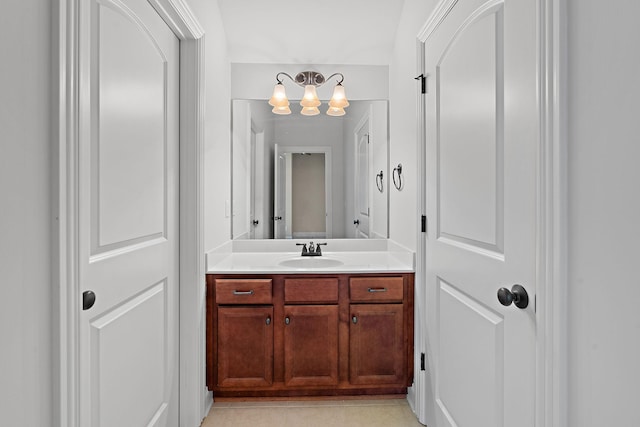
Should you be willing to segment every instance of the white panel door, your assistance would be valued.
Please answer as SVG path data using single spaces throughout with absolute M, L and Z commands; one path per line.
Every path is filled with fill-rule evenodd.
M 427 171 L 426 180 L 428 229 L 426 273 L 429 335 L 432 339 L 437 427 L 533 427 L 535 402 L 535 353 L 536 177 L 538 122 L 536 98 L 536 9 L 534 0 L 458 0 L 425 41 L 425 63 L 428 80 L 426 99 Z M 497 290 L 503 287 L 511 289 L 514 284 L 525 286 L 530 300 L 528 307 L 503 306 L 497 299 Z
M 80 17 L 81 121 L 79 155 L 79 201 L 78 270 L 81 292 L 93 291 L 96 296 L 95 304 L 80 314 L 79 334 L 80 360 L 80 426 L 178 426 L 178 292 L 179 238 L 178 233 L 179 41 L 146 0 L 91 0 L 82 3 Z
M 286 181 L 287 161 L 286 154 L 280 152 L 279 145 L 275 143 L 274 172 L 274 215 L 273 220 L 274 234 L 274 238 L 279 239 L 286 238 L 286 220 L 288 220 L 286 213 L 286 201 L 287 185 Z
M 356 206 L 356 216 L 354 223 L 356 229 L 355 238 L 368 238 L 370 234 L 370 202 L 371 198 L 370 179 L 370 166 L 371 162 L 369 126 L 369 119 L 367 115 L 366 120 L 358 127 L 356 135 L 356 157 L 355 180 L 356 185 L 354 198 Z
M 249 239 L 257 239 L 260 235 L 258 228 L 260 224 L 258 219 L 256 199 L 258 186 L 256 170 L 257 164 L 257 134 L 252 122 L 250 134 L 250 139 L 249 143 L 250 147 L 250 164 L 248 173 L 249 177 L 248 183 L 249 205 Z

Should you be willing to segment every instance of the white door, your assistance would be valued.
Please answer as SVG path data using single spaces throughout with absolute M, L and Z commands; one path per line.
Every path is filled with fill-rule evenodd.
M 355 238 L 368 238 L 370 233 L 370 180 L 375 178 L 369 173 L 371 160 L 369 138 L 369 119 L 367 115 L 366 120 L 359 125 L 356 132 L 356 158 L 355 179 L 356 185 L 354 198 L 356 206 L 355 213 L 354 225 L 356 229 Z
M 278 144 L 275 144 L 274 173 L 274 238 L 281 239 L 286 237 L 286 220 L 288 220 L 286 213 L 286 199 L 287 185 L 286 181 L 287 159 L 285 153 L 281 153 Z
M 178 233 L 179 41 L 146 0 L 92 0 L 81 4 L 80 84 L 79 193 L 78 273 L 81 292 L 93 291 L 97 299 L 92 307 L 80 312 L 79 321 L 80 374 L 79 385 L 80 426 L 178 426 L 178 294 L 179 238 Z
M 249 218 L 250 224 L 248 225 L 249 229 L 249 239 L 255 239 L 260 235 L 256 232 L 259 225 L 259 220 L 257 219 L 256 194 L 257 187 L 256 176 L 256 158 L 257 154 L 256 139 L 256 131 L 252 123 L 250 134 L 250 158 L 248 190 L 249 198 Z
M 433 360 L 437 427 L 534 427 L 535 363 L 536 166 L 538 135 L 538 120 L 536 100 L 536 9 L 534 0 L 459 0 L 428 36 L 425 45 L 425 68 L 427 75 L 426 113 L 427 168 L 426 181 L 428 226 L 426 271 L 428 324 Z M 501 305 L 497 298 L 498 288 L 510 288 L 518 283 L 528 290 L 529 304 L 525 309 Z

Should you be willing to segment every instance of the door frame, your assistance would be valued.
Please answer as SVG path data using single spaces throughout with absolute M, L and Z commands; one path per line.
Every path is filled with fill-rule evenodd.
M 566 0 L 536 0 L 537 12 L 537 41 L 538 111 L 540 140 L 536 162 L 537 223 L 536 228 L 536 376 L 535 404 L 536 427 L 563 427 L 567 425 L 568 350 L 567 345 L 567 237 L 568 199 L 567 172 L 568 168 L 567 141 L 567 23 Z M 440 0 L 417 35 L 417 74 L 425 74 L 424 51 L 426 40 L 459 0 Z M 420 94 L 417 101 L 418 145 L 417 150 L 420 179 L 418 187 L 418 202 L 423 215 L 426 211 L 426 200 L 424 188 L 426 173 L 425 143 L 426 133 L 424 96 Z M 427 400 L 434 397 L 425 373 L 417 371 L 414 391 L 415 403 L 414 407 L 421 422 L 426 422 L 427 416 L 433 419 Z M 422 329 L 421 336 L 416 336 L 416 361 L 422 352 L 429 356 L 428 344 L 424 338 L 426 331 L 426 301 L 419 301 L 416 293 L 416 335 Z M 416 284 L 425 284 L 427 233 L 419 233 L 417 243 Z M 427 91 L 430 84 L 427 77 Z
M 79 73 L 79 10 L 84 0 L 55 0 L 53 5 L 52 34 L 52 84 L 54 88 L 52 108 L 52 199 L 53 261 L 52 276 L 53 292 L 52 307 L 53 385 L 53 426 L 78 427 L 79 417 L 79 310 L 81 298 L 78 277 L 78 171 L 78 130 L 80 126 L 79 83 L 86 77 Z M 203 206 L 204 167 L 203 163 L 204 63 L 204 32 L 194 15 L 183 0 L 148 0 L 180 41 L 180 178 L 179 307 L 179 402 L 180 425 L 187 426 L 199 425 L 212 401 L 211 394 L 206 392 L 204 350 L 205 284 Z

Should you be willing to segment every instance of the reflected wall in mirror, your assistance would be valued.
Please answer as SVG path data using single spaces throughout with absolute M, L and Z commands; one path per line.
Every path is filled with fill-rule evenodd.
M 322 115 L 307 117 L 294 112 L 285 116 L 273 114 L 266 100 L 233 100 L 232 105 L 232 227 L 231 234 L 233 239 L 262 239 L 279 238 L 302 239 L 359 238 L 388 238 L 388 191 L 386 180 L 388 175 L 388 104 L 386 100 L 352 101 L 345 116 L 333 117 Z M 376 184 L 376 176 L 383 171 L 382 192 Z

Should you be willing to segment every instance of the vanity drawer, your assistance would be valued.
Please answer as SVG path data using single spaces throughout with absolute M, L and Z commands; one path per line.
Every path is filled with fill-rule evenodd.
M 349 282 L 350 288 L 350 298 L 352 302 L 402 302 L 404 294 L 403 289 L 403 277 L 352 277 Z
M 285 279 L 284 284 L 284 294 L 285 302 L 290 303 L 338 303 L 338 278 L 297 278 L 295 279 Z
M 272 279 L 215 279 L 216 299 L 217 304 L 272 304 Z

